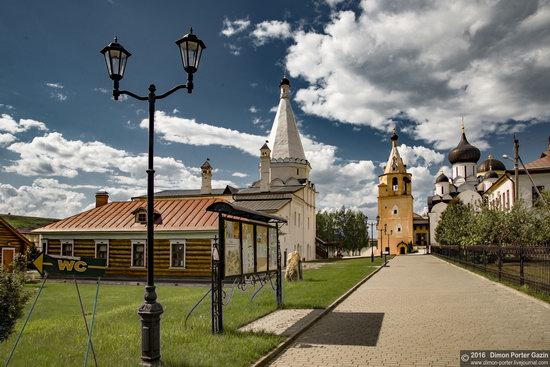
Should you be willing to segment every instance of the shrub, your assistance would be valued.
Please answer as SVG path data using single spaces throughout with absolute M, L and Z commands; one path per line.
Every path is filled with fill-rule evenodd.
M 33 260 L 41 253 L 33 242 L 32 245 L 28 248 L 26 253 L 27 261 L 27 269 L 33 270 L 34 269 L 35 269 L 34 265 L 32 265 Z
M 8 338 L 13 332 L 17 319 L 22 316 L 24 307 L 30 296 L 29 293 L 24 290 L 24 274 L 16 271 L 12 273 L 5 272 L 1 267 L 0 269 L 0 342 L 2 342 Z

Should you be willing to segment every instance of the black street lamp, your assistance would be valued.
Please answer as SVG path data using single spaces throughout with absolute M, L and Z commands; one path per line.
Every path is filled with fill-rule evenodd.
M 380 216 L 377 216 L 376 219 L 376 223 L 373 222 L 371 224 L 371 262 L 374 262 L 374 251 L 373 247 L 374 247 L 373 237 L 374 225 L 376 224 L 376 228 L 378 231 L 379 220 L 380 222 Z
M 147 188 L 147 283 L 145 287 L 144 302 L 137 311 L 141 318 L 142 336 L 142 345 L 141 364 L 145 366 L 156 366 L 161 364 L 160 357 L 160 317 L 163 312 L 162 304 L 156 302 L 157 296 L 154 283 L 154 172 L 153 159 L 155 102 L 168 96 L 180 89 L 187 89 L 188 93 L 192 93 L 193 85 L 193 74 L 197 71 L 202 51 L 207 46 L 193 34 L 192 30 L 176 42 L 180 52 L 184 69 L 187 74 L 187 83 L 179 85 L 160 95 L 155 94 L 156 88 L 153 83 L 148 87 L 149 92 L 146 97 L 139 96 L 131 92 L 119 89 L 119 82 L 123 78 L 126 67 L 127 61 L 131 54 L 120 45 L 115 37 L 114 41 L 100 51 L 105 58 L 109 76 L 113 81 L 113 96 L 116 101 L 120 95 L 127 95 L 139 100 L 149 102 L 149 128 L 148 151 Z

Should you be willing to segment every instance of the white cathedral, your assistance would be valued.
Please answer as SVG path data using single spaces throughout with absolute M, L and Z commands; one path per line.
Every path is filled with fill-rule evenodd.
M 468 142 L 465 132 L 464 125 L 462 125 L 462 132 L 461 139 L 458 145 L 449 152 L 448 156 L 448 160 L 451 165 L 451 177 L 446 176 L 442 171 L 436 179 L 434 194 L 433 196 L 428 197 L 428 210 L 430 233 L 430 245 L 437 245 L 435 238 L 435 232 L 441 216 L 450 201 L 455 197 L 464 203 L 477 207 L 482 203 L 484 193 L 502 176 L 506 173 L 506 166 L 500 161 L 495 159 L 489 154 L 488 159 L 478 164 L 481 154 L 479 149 Z M 508 202 L 507 207 L 510 208 L 510 193 L 508 193 Z M 503 206 L 506 207 L 506 201 Z

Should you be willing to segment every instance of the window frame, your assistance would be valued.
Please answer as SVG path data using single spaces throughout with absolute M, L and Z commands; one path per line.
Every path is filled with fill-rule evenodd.
M 145 269 L 147 265 L 147 241 L 145 240 L 132 240 L 131 243 L 131 253 L 130 264 L 130 268 L 135 269 Z M 144 249 L 143 254 L 143 264 L 142 266 L 134 265 L 134 247 L 135 245 L 139 245 L 142 244 Z
M 107 250 L 106 265 L 108 268 L 109 264 L 109 246 L 110 248 L 109 240 L 95 240 L 95 258 L 99 258 L 98 253 L 98 246 L 101 245 L 105 245 L 107 246 Z
M 41 243 L 42 249 L 41 249 L 43 253 L 47 255 L 48 253 L 48 248 L 49 246 L 48 239 L 44 239 L 44 237 L 41 241 Z
M 184 239 L 181 239 L 177 240 L 170 240 L 170 259 L 169 268 L 172 269 L 178 270 L 182 270 L 186 269 L 186 240 Z M 183 245 L 183 266 L 174 266 L 173 263 L 173 256 L 174 252 L 173 251 L 173 246 L 176 245 Z M 213 246 L 213 242 L 212 241 L 211 246 Z
M 60 256 L 73 257 L 74 257 L 74 240 L 61 240 L 60 243 Z M 63 248 L 64 244 L 70 244 L 71 246 L 71 255 L 64 255 L 63 252 Z

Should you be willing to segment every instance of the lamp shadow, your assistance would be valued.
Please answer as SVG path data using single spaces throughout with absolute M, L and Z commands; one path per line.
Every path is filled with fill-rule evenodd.
M 384 313 L 364 313 L 332 312 L 327 315 L 308 332 L 303 335 L 300 339 L 300 343 L 305 344 L 347 345 L 358 346 L 376 346 L 377 344 L 384 316 Z

